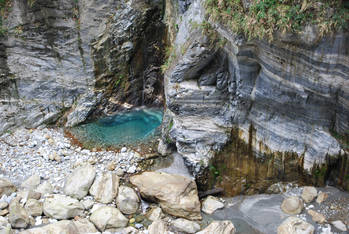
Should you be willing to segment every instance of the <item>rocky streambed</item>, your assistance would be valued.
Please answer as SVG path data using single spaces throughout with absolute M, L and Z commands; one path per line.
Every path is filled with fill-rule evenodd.
M 175 233 L 223 233 L 347 233 L 349 221 L 349 194 L 332 187 L 319 188 L 309 187 L 298 187 L 293 184 L 278 183 L 270 187 L 269 194 L 264 194 L 249 196 L 239 196 L 230 198 L 209 196 L 200 196 L 195 182 L 186 169 L 182 158 L 178 155 L 166 156 L 172 160 L 159 156 L 140 153 L 124 147 L 119 151 L 107 151 L 87 150 L 71 144 L 70 139 L 65 137 L 62 129 L 20 129 L 4 134 L 0 139 L 0 159 L 1 167 L 0 190 L 0 233 L 147 233 L 152 234 Z M 154 165 L 145 172 L 144 165 Z

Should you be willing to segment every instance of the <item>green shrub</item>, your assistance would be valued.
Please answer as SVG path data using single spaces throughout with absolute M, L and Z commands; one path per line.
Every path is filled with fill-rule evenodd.
M 244 8 L 242 0 L 206 0 L 205 5 L 207 11 L 207 15 L 210 19 L 221 23 L 232 29 L 233 32 L 244 34 L 249 40 L 257 38 L 260 39 L 266 38 L 271 41 L 273 39 L 274 33 L 278 31 L 283 33 L 288 32 L 296 33 L 301 31 L 304 26 L 309 23 L 318 25 L 321 36 L 341 29 L 348 28 L 349 12 L 342 1 L 334 0 L 253 0 L 249 8 Z

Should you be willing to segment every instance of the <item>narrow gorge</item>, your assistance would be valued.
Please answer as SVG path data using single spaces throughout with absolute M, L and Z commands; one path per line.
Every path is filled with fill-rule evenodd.
M 348 1 L 301 0 L 106 0 L 0 0 L 0 233 L 140 233 L 158 234 L 169 233 L 269 233 L 287 234 L 298 233 L 347 233 L 349 222 L 349 7 Z

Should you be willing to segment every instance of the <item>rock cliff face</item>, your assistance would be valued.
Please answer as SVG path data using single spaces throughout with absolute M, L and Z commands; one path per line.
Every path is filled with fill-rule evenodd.
M 0 37 L 0 97 L 1 101 L 0 112 L 0 133 L 11 127 L 22 125 L 29 127 L 35 127 L 43 124 L 54 123 L 60 118 L 64 123 L 67 118 L 66 126 L 71 126 L 86 120 L 92 112 L 108 114 L 118 109 L 125 103 L 132 105 L 152 104 L 157 105 L 161 104 L 162 80 L 159 76 L 160 72 L 159 67 L 162 61 L 162 39 L 164 27 L 161 21 L 161 15 L 162 5 L 161 1 L 125 1 L 100 0 L 96 1 L 82 0 L 78 1 L 70 0 L 49 1 L 45 0 L 30 1 L 22 0 L 12 0 L 12 6 L 5 20 L 5 26 L 9 30 L 5 37 Z
M 255 158 L 262 159 L 267 154 L 279 153 L 283 159 L 287 154 L 297 153 L 304 169 L 310 169 L 315 164 L 325 163 L 327 156 L 347 155 L 345 148 L 334 136 L 348 137 L 349 107 L 349 32 L 339 32 L 332 36 L 320 39 L 314 28 L 308 27 L 299 35 L 280 35 L 271 43 L 258 40 L 246 41 L 243 36 L 235 35 L 219 24 L 205 21 L 205 10 L 202 1 L 193 1 L 187 11 L 175 19 L 169 19 L 175 54 L 165 75 L 166 113 L 163 131 L 164 141 L 175 144 L 178 152 L 183 155 L 196 172 L 201 171 L 202 166 L 207 166 L 215 151 L 221 150 L 234 137 L 250 145 Z M 211 24 L 211 32 L 220 38 L 221 43 L 214 43 L 202 32 L 201 23 Z M 173 2 L 168 1 L 167 14 L 173 17 L 174 13 L 168 14 L 176 8 Z M 233 129 L 235 134 L 231 134 Z

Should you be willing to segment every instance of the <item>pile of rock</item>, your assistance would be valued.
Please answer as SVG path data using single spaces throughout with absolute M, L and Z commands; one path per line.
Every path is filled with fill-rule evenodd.
M 304 208 L 305 204 L 310 204 L 315 201 L 318 205 L 322 203 L 328 198 L 328 194 L 320 191 L 319 194 L 315 187 L 309 186 L 304 186 L 302 192 L 301 197 L 296 196 L 292 196 L 285 198 L 281 205 L 281 210 L 287 214 L 292 215 L 297 215 L 301 214 Z M 314 233 L 314 226 L 299 217 L 291 216 L 284 221 L 278 228 L 278 234 L 297 233 L 305 233 L 310 234 Z M 346 225 L 340 220 L 329 222 L 328 221 L 324 214 L 323 214 L 318 210 L 314 210 L 314 205 L 309 205 L 307 210 L 307 214 L 311 217 L 312 221 L 319 224 L 328 224 L 330 223 L 337 229 L 344 232 L 347 231 Z
M 65 137 L 63 131 L 59 129 L 45 129 L 18 129 L 12 133 L 8 133 L 0 136 L 0 169 L 4 175 L 10 177 L 13 182 L 20 183 L 24 179 L 34 174 L 38 174 L 42 178 L 49 181 L 55 189 L 60 190 L 64 183 L 64 180 L 73 169 L 82 165 L 87 164 L 95 166 L 97 172 L 101 173 L 105 171 L 114 171 L 119 175 L 126 173 L 132 174 L 140 171 L 139 162 L 143 160 L 140 154 L 126 147 L 122 148 L 120 152 L 106 151 L 102 151 L 83 149 L 78 146 L 71 144 L 70 139 Z
M 201 205 L 198 196 L 198 192 L 195 182 L 187 177 L 159 172 L 146 172 L 131 177 L 130 181 L 135 188 L 121 184 L 119 176 L 110 171 L 98 173 L 93 165 L 85 165 L 77 168 L 66 178 L 63 193 L 54 193 L 52 186 L 46 181 L 41 181 L 40 176 L 34 174 L 17 187 L 6 179 L 0 179 L 0 233 L 11 233 L 15 230 L 19 230 L 21 234 L 48 233 L 91 233 L 106 232 L 163 234 L 164 233 L 207 233 L 228 234 L 235 233 L 235 226 L 229 221 L 215 221 L 201 231 L 202 227 L 198 221 L 202 219 L 200 209 Z M 216 209 L 224 207 L 224 203 L 213 197 L 209 197 L 203 202 L 204 211 L 210 213 Z M 141 202 L 141 198 L 154 202 L 151 208 L 145 210 Z M 150 222 L 145 226 L 145 219 Z

